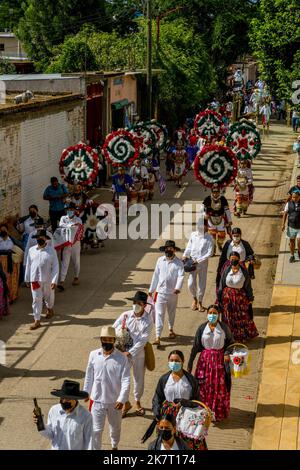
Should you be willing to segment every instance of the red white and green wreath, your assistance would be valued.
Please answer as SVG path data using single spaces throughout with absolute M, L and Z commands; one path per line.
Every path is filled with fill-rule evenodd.
M 142 122 L 140 122 L 131 127 L 129 130 L 141 143 L 140 152 L 140 158 L 146 159 L 152 154 L 154 149 L 156 145 L 157 140 L 156 135 L 153 129 L 147 126 Z
M 166 126 L 161 124 L 155 120 L 151 120 L 144 123 L 144 126 L 149 128 L 152 130 L 156 137 L 156 147 L 158 150 L 162 150 L 166 148 L 167 144 L 168 136 L 168 132 Z
M 60 174 L 65 177 L 65 181 L 71 184 L 78 182 L 82 183 L 84 185 L 89 185 L 93 184 L 97 177 L 99 170 L 99 157 L 97 152 L 85 144 L 81 142 L 74 146 L 71 146 L 64 150 L 61 156 L 59 166 Z
M 201 112 L 195 117 L 194 126 L 200 137 L 207 139 L 210 139 L 218 136 L 221 130 L 223 124 L 222 120 L 222 116 L 218 113 L 214 111 L 210 110 L 206 110 Z
M 238 160 L 251 160 L 255 158 L 259 153 L 261 149 L 261 139 L 259 131 L 257 129 L 255 124 L 244 119 L 230 126 L 226 142 L 228 147 L 230 147 L 236 154 Z
M 237 176 L 238 166 L 238 161 L 233 151 L 229 148 L 225 146 L 213 145 L 207 145 L 197 155 L 195 159 L 194 168 L 195 178 L 205 186 L 210 188 L 216 183 L 221 187 L 225 187 L 231 184 Z
M 124 129 L 118 129 L 120 130 L 111 133 L 107 136 L 103 146 L 103 153 L 108 162 L 115 166 L 122 165 L 129 166 L 139 157 L 140 153 L 141 144 L 141 140 L 137 138 L 134 134 Z

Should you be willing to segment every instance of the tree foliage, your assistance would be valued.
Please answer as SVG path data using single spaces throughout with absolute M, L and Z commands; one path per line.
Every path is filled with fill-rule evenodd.
M 279 97 L 283 98 L 290 99 L 292 92 L 292 84 L 294 80 L 300 79 L 300 5 L 299 0 L 261 0 L 258 18 L 252 21 L 251 39 L 251 43 L 254 53 L 259 61 L 261 75 L 268 83 L 272 92 Z
M 7 59 L 5 59 L 0 56 L 0 74 L 14 74 L 16 73 L 16 69 L 14 65 L 15 64 L 10 63 Z
M 210 60 L 208 53 L 200 36 L 195 36 L 187 21 L 180 19 L 169 22 L 164 22 L 161 26 L 159 48 L 154 49 L 154 67 L 161 70 L 154 80 L 154 86 L 156 85 L 157 96 L 161 109 L 168 114 L 169 119 L 181 118 L 193 107 L 203 101 L 207 100 L 216 90 L 216 78 L 213 65 Z M 90 71 L 93 64 L 96 70 L 105 71 L 119 69 L 145 69 L 146 59 L 146 22 L 141 19 L 138 23 L 139 27 L 137 32 L 123 37 L 114 32 L 110 33 L 104 32 L 90 32 L 86 28 L 74 37 L 66 39 L 62 47 L 57 49 L 57 54 L 47 70 L 49 72 L 62 72 L 79 71 L 83 61 L 77 60 L 78 55 L 84 56 L 84 47 L 88 52 L 89 61 L 86 69 Z M 153 40 L 155 35 L 155 31 L 153 27 Z
M 20 0 L 1 0 L 0 5 L 0 31 L 4 31 L 7 29 L 11 30 L 18 24 L 19 20 L 22 15 L 22 11 L 21 4 Z
M 26 52 L 35 61 L 37 70 L 42 70 L 47 67 L 55 51 L 54 47 L 64 42 L 64 39 L 71 34 L 76 34 L 84 24 L 92 24 L 100 30 L 104 28 L 107 22 L 107 18 L 105 12 L 105 0 L 26 0 L 23 4 L 24 13 L 17 27 L 17 35 L 24 44 Z

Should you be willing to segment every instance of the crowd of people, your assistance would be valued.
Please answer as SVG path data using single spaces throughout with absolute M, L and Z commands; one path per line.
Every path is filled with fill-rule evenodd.
M 83 391 L 77 381 L 65 380 L 60 389 L 51 391 L 52 395 L 59 398 L 59 402 L 50 409 L 47 422 L 39 434 L 51 441 L 52 449 L 67 450 L 101 450 L 106 418 L 108 422 L 112 450 L 117 450 L 120 444 L 122 423 L 132 408 L 129 398 L 131 382 L 133 382 L 135 416 L 144 417 L 146 412 L 142 403 L 147 362 L 153 351 L 150 341 L 153 332 L 156 336 L 152 344 L 160 350 L 166 313 L 168 317 L 169 340 L 177 339 L 175 326 L 177 306 L 187 273 L 187 284 L 191 297 L 191 310 L 206 313 L 206 320 L 195 328 L 195 335 L 187 362 L 182 351 L 174 348 L 169 354 L 165 372 L 153 389 L 152 410 L 154 420 L 146 434 L 148 440 L 157 429 L 157 437 L 147 446 L 151 450 L 207 450 L 205 438 L 196 441 L 176 430 L 176 418 L 181 408 L 198 403 L 210 410 L 216 423 L 230 418 L 231 373 L 230 348 L 236 343 L 245 344 L 259 334 L 253 318 L 254 294 L 253 290 L 254 268 L 259 262 L 249 242 L 243 238 L 241 228 L 233 227 L 232 212 L 238 217 L 237 198 L 232 210 L 223 191 L 216 182 L 204 202 L 205 218 L 198 221 L 197 230 L 192 233 L 183 252 L 172 239 L 159 248 L 162 255 L 157 261 L 148 292 L 137 291 L 131 301 L 133 306 L 117 318 L 114 324 L 102 327 L 98 348 L 90 353 L 87 363 Z M 43 196 L 49 203 L 51 230 L 40 216 L 37 205 L 29 206 L 29 214 L 18 221 L 17 228 L 22 237 L 21 241 L 9 234 L 8 225 L 0 226 L 0 254 L 5 260 L 0 271 L 0 318 L 8 314 L 10 303 L 14 301 L 13 293 L 20 279 L 31 289 L 34 321 L 29 329 L 34 330 L 40 328 L 43 303 L 47 309 L 46 319 L 51 320 L 54 315 L 55 294 L 56 288 L 63 293 L 71 259 L 74 267 L 73 286 L 79 286 L 81 242 L 83 238 L 83 223 L 79 213 L 79 200 L 84 196 L 79 190 L 70 198 L 66 186 L 53 177 Z M 166 159 L 166 175 L 181 187 L 183 178 L 193 163 L 196 155 L 205 143 L 186 125 L 177 129 L 167 150 Z M 148 195 L 150 178 L 146 165 L 138 160 L 127 175 L 121 167 L 113 178 L 114 200 L 134 187 L 139 194 L 139 199 L 143 202 L 145 187 L 140 183 L 147 183 Z M 296 186 L 291 189 L 284 212 L 283 229 L 287 218 L 291 250 L 290 262 L 294 261 L 295 240 L 298 239 L 298 254 L 300 259 L 300 176 Z M 206 308 L 204 303 L 209 261 L 218 250 L 220 255 L 215 282 L 215 302 Z M 254 190 L 251 167 L 240 161 L 238 177 L 246 179 L 248 203 L 252 202 Z M 230 103 L 221 106 L 215 99 L 210 107 L 222 112 L 225 129 L 229 124 Z M 56 228 L 62 228 L 69 243 L 57 254 Z M 17 248 L 23 253 L 23 261 L 16 272 L 13 267 Z M 89 403 L 89 410 L 79 404 L 80 399 Z M 155 161 L 151 167 L 159 171 L 160 161 Z M 210 143 L 224 144 L 224 138 L 219 141 L 212 139 Z M 34 412 L 33 421 L 38 424 L 38 416 Z M 239 181 L 234 181 L 234 191 L 241 192 L 235 188 Z

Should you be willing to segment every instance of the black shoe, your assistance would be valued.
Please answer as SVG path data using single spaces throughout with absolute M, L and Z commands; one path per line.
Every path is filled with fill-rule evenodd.
M 290 263 L 294 263 L 295 261 L 295 257 L 293 256 L 291 256 L 289 260 Z

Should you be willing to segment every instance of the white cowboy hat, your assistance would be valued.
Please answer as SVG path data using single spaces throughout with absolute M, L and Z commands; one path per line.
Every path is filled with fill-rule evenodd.
M 101 330 L 100 337 L 109 337 L 116 338 L 116 335 L 115 328 L 111 326 L 103 326 Z

